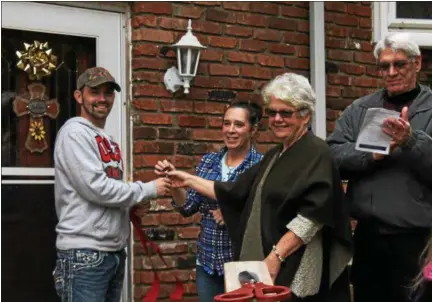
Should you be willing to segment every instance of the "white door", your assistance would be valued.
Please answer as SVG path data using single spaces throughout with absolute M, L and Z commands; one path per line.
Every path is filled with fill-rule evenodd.
M 116 100 L 106 125 L 106 132 L 112 135 L 121 146 L 126 164 L 126 133 L 125 104 L 126 97 L 125 70 L 125 43 L 124 14 L 48 4 L 27 2 L 2 2 L 2 138 L 2 226 L 10 235 L 6 240 L 1 252 L 6 251 L 9 274 L 2 274 L 3 278 L 9 276 L 6 284 L 13 287 L 9 293 L 11 301 L 52 301 L 50 290 L 51 275 L 45 276 L 52 268 L 48 267 L 55 256 L 52 249 L 54 235 L 55 213 L 53 207 L 53 183 L 54 173 L 52 155 L 56 132 L 67 119 L 80 113 L 73 98 L 77 77 L 86 67 L 101 66 L 109 70 L 122 87 L 122 92 L 116 94 Z M 52 75 L 39 79 L 30 79 L 27 73 L 17 68 L 16 51 L 24 51 L 24 43 L 33 44 L 35 40 L 43 43 L 48 41 L 53 55 L 57 56 L 57 66 Z M 34 114 L 39 110 L 48 112 L 47 107 L 39 100 L 33 101 L 31 110 L 16 105 L 14 101 L 19 96 L 26 100 L 31 100 L 31 92 L 29 87 L 43 87 L 49 100 L 56 99 L 60 110 L 51 116 L 36 119 Z M 41 131 L 41 125 L 44 131 L 38 139 L 30 134 L 36 130 Z M 28 296 L 18 297 L 22 292 L 27 292 Z M 20 288 L 20 282 L 28 287 Z M 125 290 L 124 301 L 128 300 Z M 34 121 L 41 121 L 40 126 Z

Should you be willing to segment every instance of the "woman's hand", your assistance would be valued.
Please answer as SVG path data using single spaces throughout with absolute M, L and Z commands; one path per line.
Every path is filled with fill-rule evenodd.
M 174 188 L 178 188 L 189 187 L 188 182 L 192 176 L 192 175 L 186 172 L 182 171 L 175 170 L 171 170 L 171 171 L 166 172 L 166 174 L 169 178 L 171 181 L 171 187 Z
M 211 215 L 212 214 L 215 221 L 219 226 L 223 226 L 224 225 L 224 221 L 223 216 L 220 209 L 215 209 L 217 210 L 210 210 Z
M 265 262 L 267 266 L 271 277 L 274 283 L 279 272 L 281 267 L 281 261 L 279 260 L 274 252 L 275 251 L 271 251 L 269 255 L 265 258 L 264 262 Z
M 155 166 L 155 174 L 159 176 L 163 176 L 163 177 L 167 175 L 167 172 L 176 170 L 174 166 L 169 161 L 165 160 L 163 161 L 158 161 L 156 165 Z

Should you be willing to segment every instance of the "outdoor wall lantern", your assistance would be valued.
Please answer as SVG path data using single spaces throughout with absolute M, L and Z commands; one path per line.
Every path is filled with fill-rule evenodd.
M 200 56 L 200 51 L 205 48 L 192 33 L 191 19 L 188 22 L 187 33 L 176 43 L 171 46 L 176 50 L 177 54 L 178 69 L 174 66 L 168 69 L 164 76 L 164 83 L 167 89 L 172 93 L 176 92 L 183 85 L 185 94 L 189 94 L 190 82 L 196 74 Z

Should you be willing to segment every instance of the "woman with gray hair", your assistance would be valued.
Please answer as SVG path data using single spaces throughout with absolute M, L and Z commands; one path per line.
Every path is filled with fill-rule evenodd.
M 265 261 L 271 276 L 276 284 L 290 287 L 293 295 L 289 301 L 349 301 L 349 291 L 346 267 L 351 257 L 351 236 L 348 207 L 343 201 L 344 194 L 338 172 L 333 164 L 329 148 L 325 142 L 308 131 L 315 105 L 315 95 L 307 79 L 301 75 L 287 73 L 277 77 L 266 86 L 262 92 L 272 134 L 279 140 L 280 144 L 268 151 L 262 161 L 245 172 L 234 182 L 210 181 L 178 170 L 166 173 L 172 180 L 174 186 L 191 187 L 202 194 L 218 201 L 229 233 L 233 241 L 234 261 Z

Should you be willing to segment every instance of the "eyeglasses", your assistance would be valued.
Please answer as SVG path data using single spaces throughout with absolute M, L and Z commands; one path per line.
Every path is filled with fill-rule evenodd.
M 275 110 L 267 108 L 266 111 L 267 115 L 270 117 L 276 117 L 277 113 L 278 114 L 283 118 L 288 118 L 292 117 L 294 113 L 304 109 L 296 110 Z
M 395 70 L 399 71 L 405 67 L 408 63 L 412 61 L 413 60 L 396 60 L 398 61 L 390 62 L 379 62 L 377 65 L 378 70 L 379 70 L 382 72 L 388 72 L 389 70 L 392 65 Z

